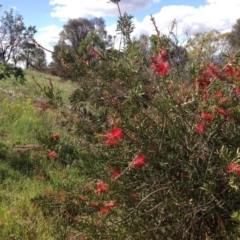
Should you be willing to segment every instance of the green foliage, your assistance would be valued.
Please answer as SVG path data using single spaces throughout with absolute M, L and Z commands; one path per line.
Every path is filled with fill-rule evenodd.
M 36 69 L 40 71 L 42 71 L 46 69 L 46 56 L 45 52 L 41 48 L 37 48 L 36 44 L 28 41 L 24 41 L 21 45 L 21 50 L 17 58 L 17 61 L 24 62 L 25 62 L 26 69 L 27 68 L 31 67 Z
M 54 48 L 53 59 L 54 60 L 50 68 L 50 71 L 53 71 L 56 75 L 60 76 L 66 80 L 71 79 L 78 81 L 80 76 L 85 74 L 85 67 L 90 61 L 93 62 L 97 55 L 98 49 L 103 50 L 111 43 L 109 35 L 107 38 L 107 33 L 105 29 L 105 21 L 101 18 L 94 18 L 90 20 L 83 18 L 77 19 L 72 19 L 64 26 L 63 30 L 60 34 L 60 39 L 58 43 Z M 78 64 L 74 63 L 78 62 Z
M 119 17 L 119 19 L 117 23 L 117 31 L 120 31 L 123 37 L 125 45 L 126 44 L 131 42 L 131 37 L 130 39 L 131 34 L 134 30 L 135 27 L 132 20 L 133 18 L 133 16 L 129 15 L 126 13 L 124 13 L 124 15 Z
M 31 200 L 32 199 L 44 194 L 50 188 L 62 187 L 62 181 L 66 173 L 69 175 L 69 182 L 74 179 L 80 181 L 81 177 L 73 167 L 69 169 L 69 165 L 78 158 L 77 148 L 74 144 L 74 139 L 69 139 L 69 135 L 72 127 L 70 122 L 71 116 L 67 115 L 67 109 L 52 109 L 49 105 L 47 108 L 42 104 L 37 101 L 41 92 L 36 90 L 36 85 L 31 76 L 33 75 L 38 83 L 42 85 L 46 82 L 47 75 L 28 70 L 25 72 L 28 81 L 23 86 L 8 80 L 1 82 L 1 87 L 13 90 L 17 94 L 10 96 L 1 92 L 0 117 L 1 121 L 0 132 L 0 190 L 1 194 L 0 201 L 0 224 L 1 228 L 0 235 L 1 239 L 60 239 L 57 232 L 54 227 L 58 221 L 45 215 Z M 58 79 L 52 77 L 52 83 L 53 85 L 65 90 L 63 99 L 67 101 L 67 96 L 75 86 L 64 83 L 60 83 Z M 58 161 L 48 157 L 48 153 L 54 150 L 59 153 Z M 51 142 L 50 146 L 39 140 L 41 136 L 45 136 Z M 51 138 L 56 132 L 60 133 L 61 140 Z M 33 98 L 25 98 L 26 93 Z M 64 125 L 66 125 L 66 131 Z
M 238 138 L 239 126 L 239 83 L 233 78 L 238 77 L 235 72 L 226 70 L 226 65 L 219 69 L 213 65 L 206 66 L 199 61 L 195 62 L 186 69 L 177 67 L 175 57 L 181 57 L 182 51 L 186 53 L 185 49 L 180 50 L 171 38 L 166 36 L 151 37 L 155 42 L 156 52 L 146 56 L 138 50 L 136 41 L 129 41 L 132 23 L 131 18 L 124 15 L 129 21 L 125 21 L 120 17 L 122 33 L 126 41 L 123 51 L 112 50 L 106 51 L 99 49 L 96 59 L 92 59 L 86 64 L 80 59 L 67 58 L 68 52 L 62 52 L 66 66 L 73 71 L 80 69 L 85 73 L 78 76 L 79 87 L 71 95 L 70 100 L 79 120 L 75 122 L 80 150 L 76 152 L 80 160 L 72 163 L 86 178 L 80 182 L 75 182 L 78 187 L 62 184 L 58 191 L 35 199 L 50 216 L 65 212 L 59 219 L 58 225 L 69 226 L 76 236 L 92 239 L 185 239 L 199 238 L 224 239 L 230 236 L 235 239 L 240 236 L 235 215 L 239 210 L 239 164 L 239 142 Z M 233 61 L 234 69 L 239 69 L 239 64 Z M 49 200 L 56 195 L 55 202 Z M 120 135 L 112 137 L 117 131 Z M 225 83 L 220 80 L 225 78 Z M 137 160 L 139 165 L 135 165 Z
M 238 49 L 240 45 L 239 37 L 240 35 L 240 19 L 237 19 L 237 20 L 233 27 L 231 32 L 229 33 L 227 37 L 230 45 L 232 47 L 235 49 Z
M 58 96 L 50 79 L 47 87 L 36 82 L 46 98 L 53 100 L 52 105 L 37 110 L 30 100 L 24 100 L 20 103 L 10 103 L 4 99 L 2 105 L 2 122 L 1 137 L 6 139 L 0 147 L 5 164 L 0 165 L 0 172 L 5 172 L 1 180 L 4 185 L 15 176 L 15 181 L 27 177 L 20 192 L 21 196 L 25 196 L 25 186 L 32 180 L 30 186 L 31 194 L 27 202 L 17 200 L 21 207 L 31 206 L 26 219 L 31 219 L 37 208 L 37 220 L 43 224 L 33 226 L 35 240 L 41 234 L 59 239 L 200 239 L 236 239 L 240 237 L 239 218 L 240 156 L 239 152 L 240 110 L 239 106 L 240 88 L 239 64 L 236 53 L 233 57 L 226 57 L 226 64 L 218 67 L 194 57 L 190 64 L 179 67 L 176 60 L 185 54 L 186 50 L 178 45 L 174 36 L 159 35 L 153 19 L 157 35 L 152 37 L 152 51 L 145 52 L 138 47 L 141 43 L 135 39 L 130 39 L 130 34 L 133 28 L 131 16 L 120 14 L 119 24 L 125 43 L 123 50 L 105 49 L 104 41 L 93 32 L 81 40 L 82 45 L 78 49 L 79 55 L 66 45 L 59 46 L 58 59 L 64 67 L 63 71 L 74 79 L 78 84 L 69 99 L 72 109 L 66 106 L 64 100 L 58 105 Z M 6 215 L 8 219 L 3 238 L 12 231 L 15 237 L 32 238 L 24 229 L 18 228 L 21 224 L 29 228 L 28 223 L 22 222 L 26 215 L 19 217 L 20 223 L 15 219 L 11 210 Z M 41 148 L 23 150 L 22 144 L 26 144 L 19 135 L 37 143 Z M 43 219 L 51 224 L 51 232 L 41 232 L 45 225 Z M 5 210 L 7 206 L 13 206 L 4 198 L 1 207 Z M 40 119 L 35 125 L 30 120 L 33 115 Z M 13 154 L 8 149 L 12 146 L 9 142 L 15 142 Z M 89 50 L 94 47 L 94 56 L 88 57 Z M 38 188 L 32 187 L 38 180 L 42 181 Z M 17 227 L 12 229 L 11 218 Z M 11 133 L 9 125 L 14 128 Z M 118 6 L 118 1 L 112 1 Z
M 229 50 L 229 45 L 227 41 L 227 34 L 220 34 L 217 30 L 213 30 L 209 32 L 197 33 L 193 36 L 189 38 L 186 44 L 186 47 L 189 53 L 189 57 L 193 60 L 198 61 L 209 63 L 215 62 L 220 63 L 222 64 L 224 60 L 222 54 L 226 54 Z
M 13 66 L 9 64 L 0 63 L 0 80 L 10 78 L 12 75 L 15 79 L 15 80 L 21 84 L 24 84 L 26 80 L 24 76 L 24 73 L 22 69 L 18 67 Z
M 2 62 L 7 63 L 12 59 L 13 60 L 15 65 L 16 65 L 17 61 L 17 57 L 19 49 L 20 44 L 24 41 L 28 41 L 36 32 L 36 30 L 34 26 L 29 26 L 27 29 L 24 23 L 22 15 L 21 15 L 17 13 L 15 14 L 13 9 L 8 10 L 10 11 L 5 11 L 3 16 L 1 17 L 0 22 L 1 22 L 0 29 L 1 54 L 0 58 Z

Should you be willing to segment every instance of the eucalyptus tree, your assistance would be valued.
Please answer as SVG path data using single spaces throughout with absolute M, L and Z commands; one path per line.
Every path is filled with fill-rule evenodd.
M 231 31 L 228 35 L 227 38 L 230 45 L 232 47 L 235 49 L 240 47 L 240 17 L 233 26 Z
M 223 54 L 228 52 L 229 50 L 229 45 L 227 39 L 227 34 L 223 34 L 219 32 L 216 30 L 211 30 L 213 31 L 205 32 L 200 32 L 196 33 L 188 39 L 186 46 L 187 49 L 189 53 L 189 58 L 192 59 L 197 59 L 202 61 L 206 63 L 217 62 L 221 62 L 221 61 Z
M 6 63 L 13 59 L 17 60 L 16 56 L 18 53 L 19 48 L 20 44 L 24 41 L 28 41 L 36 32 L 35 26 L 32 26 L 26 27 L 23 21 L 23 18 L 21 14 L 15 13 L 13 9 L 8 10 L 10 11 L 5 11 L 3 15 L 0 19 L 0 58 L 2 62 Z

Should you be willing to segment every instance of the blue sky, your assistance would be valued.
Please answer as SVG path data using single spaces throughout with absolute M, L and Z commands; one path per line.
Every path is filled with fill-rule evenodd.
M 164 33 L 168 33 L 174 18 L 177 22 L 175 33 L 179 36 L 183 36 L 187 33 L 191 35 L 197 32 L 208 31 L 215 29 L 221 32 L 226 32 L 230 31 L 233 25 L 240 16 L 240 0 L 121 0 L 119 4 L 122 12 L 126 12 L 134 16 L 134 21 L 136 28 L 133 34 L 137 36 L 143 33 L 150 35 L 154 33 L 154 28 L 150 20 L 150 15 L 153 15 L 155 19 L 160 32 Z M 64 24 L 71 18 L 77 18 L 82 17 L 91 18 L 95 16 L 104 18 L 107 26 L 108 34 L 116 35 L 116 23 L 118 15 L 117 6 L 108 0 L 1 0 L 2 5 L 1 12 L 13 8 L 22 15 L 26 26 L 33 25 L 37 27 L 38 32 L 36 36 L 37 41 L 42 45 L 50 49 L 57 42 L 59 34 Z M 47 56 L 50 60 L 50 55 Z

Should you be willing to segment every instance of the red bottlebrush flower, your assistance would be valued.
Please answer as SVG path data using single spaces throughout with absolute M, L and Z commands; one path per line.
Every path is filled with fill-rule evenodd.
M 233 77 L 235 74 L 236 73 L 233 65 L 231 63 L 227 65 L 225 69 L 225 76 L 228 77 Z
M 221 72 L 219 68 L 212 63 L 210 65 L 206 67 L 206 72 L 211 76 L 209 77 L 215 78 L 215 77 L 219 79 L 217 80 L 222 80 L 220 74 L 221 76 Z
M 228 165 L 227 169 L 228 173 L 236 173 L 237 177 L 240 178 L 240 165 L 237 163 L 232 163 Z
M 110 201 L 106 203 L 105 204 L 101 209 L 100 207 L 100 216 L 102 216 L 108 214 L 110 212 L 111 208 L 116 206 L 116 201 Z
M 239 96 L 240 96 L 240 88 L 239 87 L 235 87 L 237 88 L 234 88 L 235 93 Z
M 204 124 L 202 122 L 198 123 L 198 125 L 196 126 L 196 130 L 200 135 L 204 133 L 205 129 Z
M 114 129 L 110 132 L 105 135 L 107 138 L 106 142 L 105 143 L 106 146 L 112 146 L 116 144 L 122 139 L 123 135 L 123 130 L 120 128 L 116 128 Z
M 157 75 L 161 76 L 165 76 L 169 73 L 170 69 L 170 67 L 169 62 L 163 61 L 166 59 L 167 55 L 167 51 L 164 49 L 160 49 L 159 51 L 159 55 L 153 58 L 152 59 L 152 69 L 155 73 Z
M 158 63 L 153 63 L 152 65 L 152 69 L 155 73 L 157 75 L 161 76 L 165 76 L 169 73 L 170 69 L 169 63 L 167 62 L 156 62 Z
M 218 109 L 218 111 L 221 115 L 226 116 L 230 115 L 229 114 L 229 111 L 226 110 L 222 108 Z
M 56 134 L 53 134 L 50 138 L 54 140 L 56 140 L 60 139 L 60 134 L 58 133 L 54 133 Z
M 201 116 L 201 118 L 205 120 L 212 121 L 213 119 L 213 115 L 210 113 L 202 113 Z
M 138 198 L 139 194 L 137 192 L 133 192 L 132 195 L 133 198 Z
M 237 163 L 232 163 L 228 165 L 227 170 L 229 173 L 238 171 L 240 169 L 240 165 Z
M 58 154 L 54 151 L 52 151 L 48 153 L 48 157 L 53 158 L 54 158 L 54 159 L 58 157 Z
M 109 208 L 113 207 L 117 205 L 116 203 L 117 202 L 112 200 L 110 201 L 106 203 L 105 203 L 104 207 L 109 207 Z
M 109 214 L 109 213 L 111 209 L 110 207 L 106 207 L 104 206 L 100 208 L 100 213 L 99 211 L 100 215 L 101 216 L 108 214 Z
M 207 93 L 203 94 L 203 100 L 206 100 L 210 98 L 211 96 L 211 94 L 210 93 Z
M 137 155 L 131 163 L 130 166 L 135 169 L 138 169 L 142 167 L 146 164 L 146 157 L 143 155 L 138 155 L 138 157 Z
M 107 135 L 108 138 L 117 138 L 119 141 L 123 136 L 123 130 L 120 128 L 116 128 L 114 129 L 109 133 Z
M 215 93 L 215 98 L 221 98 L 223 95 L 222 90 L 219 90 L 219 91 Z
M 99 194 L 102 193 L 107 193 L 109 190 L 109 186 L 105 183 L 102 181 L 101 181 L 97 183 L 97 187 L 96 188 L 95 193 Z
M 114 171 L 111 173 L 111 177 L 114 178 L 118 177 L 121 173 L 121 169 L 120 168 L 116 168 L 112 170 Z
M 200 89 L 204 90 L 205 89 L 209 86 L 211 82 L 211 78 L 210 78 L 207 76 L 202 76 L 198 78 L 197 77 L 197 82 Z

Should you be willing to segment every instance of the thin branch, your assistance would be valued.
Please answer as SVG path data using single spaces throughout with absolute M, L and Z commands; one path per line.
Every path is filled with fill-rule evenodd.
M 145 201 L 147 199 L 152 195 L 160 191 L 167 189 L 169 187 L 163 187 L 161 188 L 156 190 L 150 193 L 140 201 L 134 209 L 127 215 L 120 220 L 108 225 L 107 226 L 107 227 L 111 227 L 112 226 L 123 222 L 129 218 L 136 210 L 137 212 L 137 210 Z
M 54 53 L 54 52 L 48 49 L 47 49 L 41 45 L 33 38 L 30 39 L 40 48 L 48 52 L 53 53 Z

